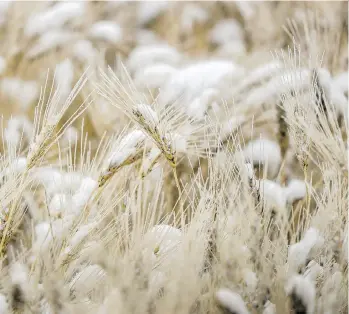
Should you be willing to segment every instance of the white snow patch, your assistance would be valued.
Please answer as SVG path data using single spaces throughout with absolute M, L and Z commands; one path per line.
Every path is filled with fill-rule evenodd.
M 235 41 L 239 42 L 243 41 L 243 30 L 239 22 L 234 19 L 225 19 L 218 21 L 215 25 L 211 30 L 209 34 L 210 41 L 215 44 L 219 45 L 223 45 L 228 44 Z
M 73 46 L 73 56 L 81 62 L 86 63 L 90 62 L 94 59 L 96 55 L 96 51 L 93 46 L 91 42 L 87 40 L 78 40 Z
M 216 298 L 220 305 L 227 309 L 232 313 L 245 314 L 249 314 L 249 312 L 243 300 L 240 295 L 228 289 L 222 288 L 224 289 L 219 289 L 216 294 Z
M 121 42 L 123 35 L 123 31 L 120 25 L 112 21 L 99 21 L 92 25 L 89 31 L 89 36 L 94 39 L 97 39 L 104 40 L 112 44 L 117 44 Z
M 231 85 L 234 79 L 236 79 L 243 74 L 243 69 L 230 61 L 218 60 L 212 60 L 210 61 L 205 61 L 190 65 L 181 69 L 176 72 L 164 87 L 159 96 L 159 102 L 166 104 L 174 103 L 175 101 L 180 99 L 184 103 L 188 103 L 200 95 L 203 89 L 225 87 Z
M 166 44 L 152 44 L 150 45 L 144 45 L 137 47 L 131 52 L 129 56 L 126 64 L 129 71 L 135 72 L 148 66 L 159 63 L 166 64 L 174 66 L 178 64 L 181 59 L 180 53 L 174 48 Z
M 18 102 L 23 110 L 27 110 L 37 97 L 39 89 L 37 82 L 33 81 L 24 81 L 18 78 L 12 77 L 13 78 L 7 77 L 2 79 L 0 84 L 1 92 L 10 98 Z
M 180 25 L 181 29 L 185 32 L 190 32 L 192 31 L 195 24 L 200 24 L 204 23 L 208 20 L 209 16 L 207 11 L 198 5 L 196 4 L 187 3 L 189 4 L 185 4 L 181 15 Z
M 155 88 L 159 88 L 165 84 L 177 70 L 172 66 L 167 64 L 157 63 L 138 70 L 135 74 L 134 79 L 135 84 L 140 87 Z
M 40 35 L 47 31 L 60 28 L 66 23 L 71 20 L 81 17 L 85 14 L 85 9 L 86 3 L 82 1 L 65 1 L 56 4 L 48 10 L 44 12 L 38 13 L 29 17 L 24 29 L 24 33 L 27 37 L 31 37 L 36 35 Z
M 303 199 L 306 195 L 306 185 L 304 181 L 294 179 L 290 181 L 287 187 L 285 187 L 286 198 L 288 203 L 292 204 L 294 201 Z
M 27 52 L 27 56 L 30 58 L 34 58 L 53 49 L 59 48 L 64 45 L 71 41 L 75 38 L 75 34 L 71 32 L 67 31 L 54 30 L 46 32 L 44 34 L 40 36 L 40 37 L 34 46 Z
M 242 152 L 245 159 L 255 165 L 260 165 L 267 168 L 267 172 L 271 177 L 275 177 L 278 173 L 281 162 L 281 152 L 278 143 L 267 139 L 258 139 L 249 142 L 243 150 Z
M 285 195 L 284 190 L 279 184 L 270 180 L 263 179 L 265 180 L 257 180 L 256 183 L 259 188 L 260 193 L 263 198 L 263 200 L 267 205 L 269 207 L 275 207 L 283 212 L 285 210 L 286 206 L 286 199 Z
M 167 9 L 168 9 L 171 4 L 170 2 L 166 1 L 151 1 L 147 2 L 140 2 L 138 6 L 138 21 L 139 25 L 143 25 L 148 23 L 159 16 L 161 14 Z

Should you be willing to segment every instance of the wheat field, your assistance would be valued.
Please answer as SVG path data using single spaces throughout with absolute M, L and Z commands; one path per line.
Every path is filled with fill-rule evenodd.
M 1 111 L 0 210 L 0 313 L 58 314 L 344 314 L 348 312 L 348 2 L 238 1 L 75 1 L 0 1 L 0 107 Z

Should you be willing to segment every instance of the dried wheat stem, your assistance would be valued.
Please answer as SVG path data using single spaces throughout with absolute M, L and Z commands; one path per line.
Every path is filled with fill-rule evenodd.
M 145 178 L 153 169 L 154 165 L 157 163 L 161 156 L 161 154 L 158 154 L 151 162 L 148 168 L 144 171 L 142 171 L 141 176 L 141 178 Z

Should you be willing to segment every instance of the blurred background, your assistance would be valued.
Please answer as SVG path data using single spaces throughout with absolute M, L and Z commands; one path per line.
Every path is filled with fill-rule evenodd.
M 206 88 L 215 88 L 219 90 L 221 99 L 225 99 L 229 106 L 233 98 L 233 88 L 248 71 L 272 59 L 272 52 L 282 48 L 286 49 L 295 37 L 303 38 L 297 42 L 305 52 L 311 53 L 312 40 L 318 40 L 316 46 L 327 52 L 322 58 L 322 63 L 334 75 L 346 69 L 348 61 L 347 54 L 347 2 L 307 2 L 275 1 L 271 2 L 225 1 L 206 2 L 196 1 L 102 1 L 82 1 L 78 2 L 40 1 L 32 2 L 2 1 L 0 5 L 1 46 L 0 61 L 0 107 L 6 122 L 10 116 L 24 116 L 33 119 L 34 109 L 41 95 L 47 97 L 50 86 L 54 86 L 53 76 L 56 72 L 56 84 L 61 86 L 65 98 L 87 67 L 91 69 L 110 66 L 115 69 L 118 58 L 123 61 L 139 89 L 149 91 L 156 96 L 158 89 L 165 89 L 166 101 L 174 101 L 179 95 L 188 94 L 184 101 L 189 104 L 197 95 L 196 91 L 188 90 L 188 80 Z M 85 121 L 85 129 L 92 138 L 106 132 L 116 132 L 124 126 L 120 114 L 95 95 L 94 102 L 83 117 Z M 226 62 L 206 67 L 189 78 L 175 77 L 179 70 L 197 61 L 218 60 Z M 93 93 L 93 74 L 74 104 L 68 116 L 89 93 Z M 172 80 L 171 92 L 167 92 L 165 84 Z M 319 33 L 323 37 L 319 44 Z

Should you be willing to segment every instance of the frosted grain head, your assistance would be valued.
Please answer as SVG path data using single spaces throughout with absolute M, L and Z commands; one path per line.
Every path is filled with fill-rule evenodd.
M 122 63 L 119 77 L 110 68 L 108 73 L 102 73 L 102 84 L 98 84 L 98 89 L 101 95 L 107 99 L 110 103 L 127 115 L 134 124 L 147 135 L 147 138 L 155 144 L 172 167 L 177 166 L 178 153 L 175 146 L 181 148 L 186 141 L 186 154 L 202 156 L 207 155 L 207 150 L 212 146 L 217 145 L 217 140 L 214 133 L 211 129 L 213 124 L 207 119 L 204 121 L 191 118 L 182 106 L 176 102 L 166 105 L 158 99 L 151 101 L 145 101 L 147 97 L 138 91 L 135 87 L 132 79 Z M 181 139 L 180 142 L 174 139 Z
M 216 296 L 216 300 L 218 301 L 219 305 L 225 309 L 230 313 L 245 314 L 249 314 L 249 312 L 243 300 L 240 295 L 230 290 L 231 289 L 222 288 L 217 291 Z
M 99 187 L 103 186 L 115 173 L 125 166 L 132 164 L 141 158 L 146 148 L 145 144 L 146 136 L 143 131 L 137 129 L 132 131 L 124 136 L 122 135 L 112 147 L 106 164 L 105 168 L 100 175 L 99 180 Z

